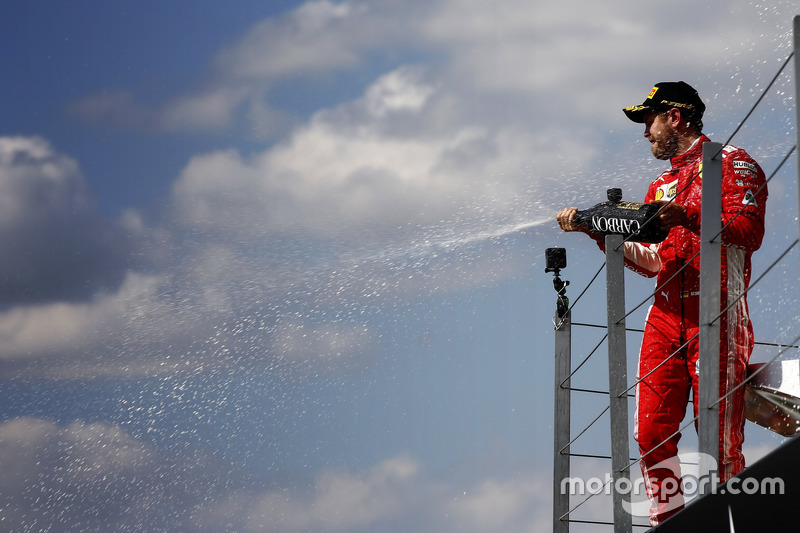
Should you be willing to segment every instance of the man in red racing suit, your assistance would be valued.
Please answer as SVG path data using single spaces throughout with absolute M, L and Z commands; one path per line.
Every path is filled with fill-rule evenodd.
M 648 313 L 640 354 L 636 395 L 635 436 L 642 456 L 641 465 L 648 496 L 651 500 L 650 523 L 656 525 L 683 507 L 679 462 L 677 458 L 680 425 L 685 415 L 690 389 L 693 395 L 694 415 L 697 417 L 699 368 L 698 360 L 701 185 L 702 179 L 702 145 L 710 139 L 701 133 L 703 105 L 696 91 L 682 81 L 656 84 L 644 104 L 624 109 L 631 120 L 645 124 L 645 134 L 657 159 L 670 159 L 671 167 L 650 184 L 644 201 L 665 204 L 659 219 L 663 227 L 671 228 L 667 238 L 659 244 L 625 243 L 625 260 L 628 267 L 645 276 L 657 276 L 654 302 Z M 724 396 L 746 377 L 747 364 L 753 347 L 753 332 L 745 296 L 751 273 L 751 254 L 760 247 L 764 233 L 764 219 L 767 196 L 766 179 L 760 166 L 742 149 L 726 145 L 722 151 L 722 218 L 721 311 L 725 311 L 720 320 L 720 397 Z M 719 404 L 719 475 L 722 482 L 744 469 L 742 450 L 745 417 L 744 388 L 740 387 Z M 564 231 L 589 231 L 572 223 L 575 208 L 565 208 L 556 217 Z M 602 248 L 602 239 L 592 235 Z

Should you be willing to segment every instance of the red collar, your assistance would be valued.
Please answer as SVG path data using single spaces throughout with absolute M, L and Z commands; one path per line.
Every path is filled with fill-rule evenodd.
M 705 142 L 709 142 L 710 140 L 707 136 L 701 135 L 693 144 L 690 148 L 680 155 L 674 157 L 670 160 L 673 170 L 702 158 L 702 146 Z

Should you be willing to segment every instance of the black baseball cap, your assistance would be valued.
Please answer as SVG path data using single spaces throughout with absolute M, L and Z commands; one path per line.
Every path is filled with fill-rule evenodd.
M 696 90 L 682 80 L 677 82 L 660 82 L 655 85 L 641 105 L 627 107 L 622 110 L 631 121 L 638 123 L 644 123 L 644 115 L 651 111 L 667 111 L 673 108 L 678 108 L 685 112 L 688 118 L 701 119 L 706 107 Z

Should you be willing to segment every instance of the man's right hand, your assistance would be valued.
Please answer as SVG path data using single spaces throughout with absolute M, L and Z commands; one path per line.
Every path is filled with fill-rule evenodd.
M 575 207 L 569 207 L 561 210 L 556 216 L 556 220 L 562 230 L 566 232 L 581 231 L 586 232 L 586 228 L 584 226 L 573 223 L 574 214 L 579 210 Z

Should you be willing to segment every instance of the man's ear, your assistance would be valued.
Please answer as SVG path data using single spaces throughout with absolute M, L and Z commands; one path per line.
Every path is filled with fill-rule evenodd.
M 682 113 L 680 109 L 676 108 L 672 108 L 667 112 L 669 125 L 670 123 L 675 129 L 680 122 L 682 118 Z

